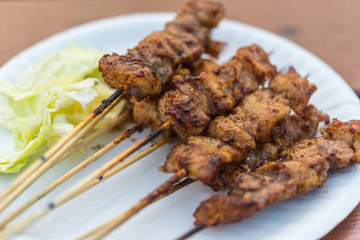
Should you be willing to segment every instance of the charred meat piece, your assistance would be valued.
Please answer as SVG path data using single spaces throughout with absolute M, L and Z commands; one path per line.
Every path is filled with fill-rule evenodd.
M 240 221 L 245 218 L 251 216 L 255 212 L 263 209 L 272 203 L 280 201 L 294 197 L 297 193 L 306 195 L 315 188 L 322 187 L 326 180 L 328 170 L 333 169 L 349 167 L 356 163 L 356 159 L 354 150 L 348 140 L 357 135 L 357 131 L 349 131 L 345 134 L 340 134 L 339 130 L 343 128 L 348 128 L 359 129 L 360 121 L 351 121 L 344 123 L 336 121 L 334 124 L 323 130 L 325 136 L 328 136 L 329 132 L 337 133 L 342 136 L 335 140 L 331 140 L 320 137 L 304 140 L 282 153 L 283 158 L 276 162 L 271 162 L 262 166 L 252 173 L 246 173 L 239 171 L 233 171 L 234 174 L 228 177 L 229 181 L 228 185 L 230 189 L 229 195 L 213 195 L 210 199 L 203 201 L 194 213 L 196 225 L 203 224 L 209 226 Z
M 275 76 L 276 72 L 276 67 L 271 64 L 268 59 L 268 55 L 262 48 L 255 44 L 248 47 L 240 48 L 237 52 L 234 58 L 242 63 L 244 71 L 254 76 L 258 83 L 258 84 L 263 85 L 266 80 L 271 78 Z
M 316 137 L 318 138 L 306 139 L 297 144 L 291 148 L 281 153 L 282 157 L 289 160 L 304 161 L 310 164 L 319 165 L 317 160 L 313 156 L 317 155 L 321 155 L 325 157 L 327 162 L 325 167 L 328 169 L 336 169 L 346 167 L 352 165 L 356 162 L 356 158 L 354 156 L 354 150 L 348 145 L 344 142 L 339 140 L 329 140 L 322 137 Z
M 273 90 L 274 92 L 279 94 L 284 93 L 286 98 L 290 100 L 290 105 L 294 112 L 300 115 L 304 109 L 308 104 L 308 102 L 311 96 L 317 88 L 314 84 L 310 84 L 306 78 L 302 78 L 296 71 L 292 66 L 287 73 L 283 74 L 279 74 L 269 81 L 269 88 Z
M 223 90 L 225 90 L 237 103 L 242 99 L 244 95 L 242 86 L 240 86 L 240 78 L 242 70 L 242 64 L 238 61 L 233 59 L 226 63 L 222 65 L 220 65 L 210 60 L 204 59 L 200 63 L 197 67 L 194 73 L 195 75 L 199 75 L 203 72 L 214 74 L 218 80 Z M 248 91 L 247 94 L 253 92 L 253 91 Z M 257 89 L 257 85 L 255 90 Z
M 211 28 L 215 27 L 222 17 L 224 11 L 222 5 L 203 0 L 193 0 L 187 2 L 183 8 L 182 12 L 178 14 L 174 21 L 168 24 L 165 31 L 153 32 L 143 40 L 135 47 L 129 50 L 125 56 L 111 55 L 105 55 L 99 62 L 99 69 L 102 73 L 103 79 L 113 87 L 118 88 L 122 88 L 128 92 L 139 101 L 148 96 L 155 96 L 161 93 L 165 84 L 168 83 L 175 69 L 181 64 L 191 64 L 199 61 L 201 55 L 211 45 L 210 34 Z M 219 49 L 219 43 L 215 46 Z
M 292 115 L 286 117 L 280 121 L 278 123 L 274 128 L 271 134 L 273 140 L 280 149 L 282 151 L 292 146 L 301 140 L 310 138 L 315 137 L 320 122 L 329 123 L 329 117 L 316 108 L 312 105 L 307 105 L 304 109 L 301 115 L 292 114 Z
M 184 138 L 188 136 L 200 134 L 203 130 L 210 122 L 210 117 L 200 108 L 195 104 L 193 99 L 188 96 L 183 94 L 178 90 L 173 90 L 164 94 L 164 95 L 159 101 L 158 109 L 159 119 L 163 122 L 169 122 L 171 127 L 180 137 Z
M 153 131 L 162 125 L 161 121 L 158 119 L 157 114 L 157 107 L 158 99 L 148 98 L 146 98 L 140 102 L 134 101 L 133 114 L 134 121 L 138 122 L 143 124 L 143 126 L 150 126 Z
M 219 3 L 207 1 L 191 0 L 193 1 L 187 1 L 183 7 L 182 12 L 177 15 L 174 21 L 167 24 L 165 30 L 175 35 L 181 39 L 185 42 L 190 43 L 187 45 L 193 45 L 188 39 L 189 36 L 185 36 L 189 34 L 197 39 L 204 48 L 206 52 L 216 57 L 222 49 L 224 45 L 223 43 L 212 41 L 210 37 L 210 29 L 217 26 L 220 20 L 224 17 L 225 13 L 223 6 Z
M 288 199 L 296 195 L 296 180 L 290 179 L 287 177 L 272 178 L 262 175 L 254 173 L 244 174 L 237 177 L 236 181 L 234 181 L 231 195 L 212 195 L 210 199 L 203 201 L 194 213 L 194 217 L 196 218 L 195 225 L 205 224 L 207 226 L 212 226 L 224 223 L 238 222 L 253 215 L 255 212 L 263 209 L 270 204 L 276 202 Z
M 254 138 L 256 141 L 263 142 L 267 142 L 269 139 L 271 130 L 273 129 L 277 122 L 290 114 L 290 109 L 287 105 L 287 100 L 279 96 L 278 96 L 271 91 L 267 89 L 258 90 L 252 94 L 248 95 L 240 105 L 244 112 L 245 112 L 248 126 L 244 126 Z M 240 120 L 239 125 L 243 124 Z M 251 130 L 255 128 L 255 131 Z
M 184 142 L 173 147 L 168 155 L 163 169 L 167 172 L 171 172 L 175 173 L 181 169 L 185 169 L 189 178 L 199 180 L 215 189 L 214 182 L 216 174 L 222 164 L 238 160 L 240 156 L 239 152 L 234 149 L 229 145 L 219 140 L 203 136 L 191 136 Z
M 286 103 L 286 99 L 281 100 L 269 90 L 262 89 L 245 97 L 244 101 L 234 108 L 231 114 L 227 117 L 221 116 L 215 118 L 209 126 L 208 132 L 209 136 L 220 139 L 227 142 L 240 151 L 247 151 L 255 148 L 255 141 L 264 142 L 269 139 L 270 133 L 272 129 L 278 121 L 282 119 L 290 113 L 290 108 L 286 105 L 282 104 L 282 101 Z
M 232 120 L 228 117 L 220 116 L 211 121 L 209 126 L 208 133 L 211 137 L 219 139 L 224 142 L 228 143 L 239 151 L 239 152 L 244 153 L 256 147 L 254 138 L 246 131 L 241 127 L 239 126 Z
M 208 70 L 200 73 L 199 77 L 187 76 L 177 76 L 173 79 L 173 83 L 176 89 L 169 94 L 165 94 L 159 101 L 159 119 L 164 122 L 170 122 L 171 127 L 182 138 L 194 133 L 201 133 L 207 126 L 209 122 L 205 121 L 199 121 L 198 117 L 194 116 L 194 111 L 199 111 L 208 116 L 208 118 L 222 114 L 231 109 L 243 98 L 244 94 L 240 82 L 242 67 L 242 62 L 234 57 L 232 60 L 221 66 L 214 64 L 209 61 L 203 61 L 201 68 Z M 243 105 L 245 109 L 256 101 L 263 101 L 259 110 L 254 112 L 254 109 L 248 110 L 250 117 L 258 117 L 254 121 L 263 125 L 262 131 L 265 131 L 267 124 L 269 128 L 273 127 L 272 122 L 268 123 L 261 120 L 261 118 L 266 118 L 280 115 L 290 111 L 288 106 L 280 107 L 280 103 L 288 101 L 276 96 L 272 93 L 265 90 L 254 94 L 252 98 L 246 98 Z M 168 98 L 176 95 L 176 99 L 182 99 L 181 102 L 186 102 L 186 104 L 177 104 L 176 108 L 173 105 L 174 98 Z M 257 63 L 255 67 L 259 68 L 261 63 L 265 62 L 266 65 L 271 65 L 266 57 L 266 60 Z M 263 135 L 268 133 L 260 133 L 260 139 L 264 140 Z M 197 106 L 200 110 L 194 110 L 191 106 Z M 241 48 L 244 49 L 253 48 L 253 46 Z M 247 68 L 251 70 L 252 65 Z M 252 55 L 252 50 L 248 52 Z M 183 122 L 189 120 L 193 122 Z M 255 108 L 260 106 L 251 106 Z M 263 114 L 269 114 L 264 117 Z
M 223 89 L 227 92 L 233 97 L 236 102 L 239 102 L 244 96 L 253 92 L 256 90 L 258 86 L 250 91 L 251 90 L 245 89 L 245 88 L 241 83 L 241 81 L 243 81 L 241 73 L 243 72 L 242 70 L 242 66 L 241 62 L 237 61 L 238 60 L 233 59 L 219 67 L 215 73 L 221 84 Z
M 188 137 L 184 142 L 177 145 L 173 148 L 167 158 L 164 169 L 167 172 L 176 172 L 183 168 L 188 170 L 190 177 L 201 181 L 205 184 L 210 185 L 213 189 L 217 189 L 223 186 L 223 182 L 217 178 L 227 169 L 222 169 L 229 162 L 239 162 L 247 151 L 255 148 L 255 140 L 263 140 L 268 138 L 272 129 L 278 120 L 289 114 L 290 110 L 288 106 L 281 104 L 282 101 L 274 95 L 268 92 L 269 90 L 263 89 L 249 95 L 233 114 L 227 117 L 221 116 L 218 117 L 210 123 L 208 131 L 210 137 L 194 136 Z M 234 152 L 231 160 L 226 157 L 226 161 L 221 157 L 212 153 L 218 149 L 222 149 L 226 146 L 225 150 Z M 179 110 L 173 110 L 174 114 L 179 113 Z M 210 176 L 210 180 L 203 176 Z M 199 174 L 194 172 L 199 170 Z M 256 108 L 258 112 L 254 112 Z M 169 105 L 174 107 L 174 104 Z M 245 107 L 240 106 L 245 105 Z
M 346 143 L 346 144 L 354 149 L 356 157 L 358 163 L 360 163 L 360 121 L 356 120 L 352 120 L 347 122 L 342 122 L 337 119 L 334 119 L 332 123 L 325 129 L 321 129 L 321 132 L 325 139 L 338 140 Z
M 256 148 L 247 152 L 244 157 L 243 160 L 244 164 L 251 170 L 249 171 L 254 171 L 255 169 L 268 162 L 274 161 L 278 159 L 279 157 L 279 147 L 277 144 L 268 142 L 269 143 L 261 143 L 257 142 L 256 144 Z
M 175 86 L 185 95 L 189 96 L 198 95 L 197 105 L 203 104 L 207 106 L 208 111 L 209 115 L 217 115 L 221 114 L 230 109 L 236 104 L 232 96 L 223 89 L 222 85 L 215 75 L 211 73 L 207 72 L 203 72 L 197 77 L 193 77 L 189 75 L 175 77 L 173 80 Z
M 271 139 L 270 142 L 264 143 L 256 142 L 256 148 L 247 152 L 244 158 L 245 163 L 253 170 L 270 161 L 276 161 L 279 157 L 279 153 L 293 146 L 302 140 L 314 137 L 317 132 L 319 123 L 322 122 L 328 123 L 328 117 L 311 105 L 308 105 L 301 115 L 292 114 L 281 119 L 272 130 L 270 135 Z
M 148 95 L 155 95 L 160 93 L 162 89 L 161 86 L 161 76 L 154 70 L 152 66 L 146 64 L 139 60 L 129 58 L 125 56 L 121 56 L 114 53 L 113 55 L 105 55 L 100 59 L 99 64 L 99 69 L 102 73 L 103 79 L 111 86 L 115 88 L 123 88 L 138 100 L 142 99 Z

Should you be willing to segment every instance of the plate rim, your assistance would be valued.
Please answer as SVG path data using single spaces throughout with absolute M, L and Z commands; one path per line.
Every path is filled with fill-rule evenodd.
M 107 22 L 120 21 L 131 18 L 132 19 L 138 19 L 139 16 L 144 17 L 144 16 L 158 18 L 170 18 L 174 16 L 174 12 L 142 12 L 109 17 L 91 21 L 74 26 L 57 33 L 51 35 L 43 39 L 27 48 L 24 49 L 4 63 L 0 68 L 0 76 L 9 68 L 18 61 L 18 59 L 28 55 L 33 55 L 39 48 L 43 48 L 43 44 L 47 47 L 51 47 L 53 45 L 57 45 L 52 43 L 58 41 L 53 39 L 66 38 L 67 35 L 70 35 L 79 30 L 85 31 L 89 28 L 99 27 Z M 268 35 L 287 43 L 298 50 L 303 52 L 307 55 L 310 56 L 325 67 L 327 71 L 328 71 L 339 79 L 355 94 L 355 93 L 339 73 L 338 73 L 328 64 L 313 53 L 293 41 L 282 36 L 267 30 L 261 28 L 237 21 L 229 19 L 224 19 L 221 24 L 229 24 L 238 27 L 250 29 L 254 29 L 259 32 L 263 34 Z M 331 227 L 328 231 L 321 236 L 320 237 L 324 236 L 329 232 L 339 223 L 343 220 L 355 209 L 356 205 L 339 221 L 336 225 Z M 44 55 L 38 56 L 40 57 Z

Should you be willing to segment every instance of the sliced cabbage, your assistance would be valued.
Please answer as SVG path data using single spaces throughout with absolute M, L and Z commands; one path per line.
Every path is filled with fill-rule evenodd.
M 73 46 L 47 54 L 25 72 L 16 84 L 0 80 L 0 124 L 12 131 L 16 153 L 0 153 L 0 172 L 18 172 L 32 156 L 37 155 L 53 144 L 73 129 L 74 126 L 89 114 L 100 104 L 102 100 L 110 96 L 115 91 L 104 83 L 98 70 L 97 63 L 102 54 L 96 50 Z M 117 116 L 123 108 L 125 103 L 121 103 L 96 127 L 100 127 L 111 117 Z

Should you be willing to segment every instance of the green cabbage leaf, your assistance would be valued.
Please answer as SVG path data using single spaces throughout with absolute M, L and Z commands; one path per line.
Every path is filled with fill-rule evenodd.
M 98 70 L 98 61 L 102 54 L 97 50 L 71 46 L 64 49 L 52 52 L 46 55 L 25 71 L 16 84 L 10 83 L 4 80 L 0 80 L 0 124 L 12 131 L 15 152 L 5 153 L 0 153 L 0 172 L 10 173 L 19 171 L 31 157 L 37 156 L 64 136 L 78 123 L 93 111 L 100 104 L 102 100 L 110 96 L 115 91 L 104 83 Z M 118 115 L 123 108 L 124 102 L 116 107 L 97 127 L 104 125 L 109 119 Z

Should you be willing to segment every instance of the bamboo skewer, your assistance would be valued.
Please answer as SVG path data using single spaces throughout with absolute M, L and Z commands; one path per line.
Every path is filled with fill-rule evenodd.
M 107 179 L 136 162 L 154 151 L 170 141 L 173 137 L 167 137 L 163 139 L 152 145 L 146 149 L 142 151 L 133 157 L 111 169 L 103 175 L 103 180 L 102 178 L 99 182 L 99 179 L 94 180 L 90 183 L 88 184 L 88 188 L 87 190 L 95 186 L 103 181 Z
M 160 195 L 155 199 L 147 204 L 142 209 L 147 206 L 179 190 L 183 188 L 196 181 L 188 178 L 174 185 L 165 193 L 161 195 Z M 77 240 L 88 239 L 88 238 L 92 239 L 92 237 L 90 236 L 96 235 L 100 230 L 106 226 L 106 225 L 111 224 L 111 221 L 115 221 L 116 219 L 115 217 L 114 219 L 99 226 L 85 234 L 78 237 Z M 95 236 L 94 239 L 96 239 Z
M 68 142 L 82 130 L 88 124 L 104 111 L 107 113 L 113 107 L 120 101 L 123 95 L 123 90 L 119 89 L 116 91 L 96 109 L 76 126 L 73 130 L 68 133 L 62 140 L 58 142 L 47 151 L 41 158 L 36 161 L 21 174 L 15 180 L 5 191 L 0 194 L 0 200 L 5 198 L 15 189 L 20 185 L 35 171 L 46 161 L 49 159 L 63 147 L 64 143 Z
M 111 120 L 102 128 L 93 133 L 92 134 L 76 144 L 72 149 L 65 154 L 62 158 L 66 159 L 67 158 L 73 154 L 86 146 L 92 142 L 96 139 L 115 127 L 126 120 L 130 115 L 131 113 L 130 111 L 126 111 L 117 117 Z
M 159 135 L 165 130 L 169 128 L 169 124 L 165 123 L 159 128 L 145 137 L 135 144 L 101 167 L 86 177 L 67 192 L 63 195 L 59 197 L 57 201 L 50 203 L 51 206 L 56 206 L 58 202 L 62 202 L 68 199 L 71 199 L 79 194 L 78 192 L 83 193 L 86 188 L 87 184 L 91 183 L 92 181 L 98 179 L 100 182 L 103 178 L 104 173 L 105 173 L 116 165 L 121 162 L 130 155 Z
M 40 192 L 34 196 L 28 201 L 12 213 L 0 223 L 0 229 L 4 228 L 6 225 L 27 209 L 54 189 L 63 183 L 95 161 L 119 144 L 121 142 L 130 136 L 137 131 L 142 130 L 141 126 L 137 125 L 136 126 L 128 130 L 122 134 L 116 139 L 100 150 L 78 165 L 61 177 Z M 97 136 L 105 132 L 106 129 L 103 128 L 89 137 L 89 138 L 93 139 Z M 81 148 L 81 147 L 90 141 L 85 141 L 81 142 L 77 148 Z M 122 121 L 126 118 L 127 112 L 121 116 Z
M 75 134 L 70 134 L 73 136 L 69 141 L 68 134 L 65 138 L 66 142 L 65 143 L 63 138 L 60 142 L 62 144 L 62 148 L 57 151 L 58 152 L 53 153 L 53 150 L 50 151 L 52 155 L 49 159 L 48 156 L 50 154 L 46 154 L 37 161 L 35 165 L 38 167 L 31 175 L 26 173 L 27 177 L 12 191 L 10 193 L 0 204 L 0 213 L 8 206 L 22 193 L 49 169 L 57 164 L 71 147 L 73 146 L 83 137 L 104 117 L 121 99 L 123 95 L 121 95 L 116 97 L 109 105 L 106 99 L 103 104 L 91 114 L 92 115 L 96 116 L 89 122 L 86 123 L 88 124 Z M 107 108 L 100 107 L 105 104 Z M 89 119 L 90 114 L 85 120 Z M 22 178 L 24 176 L 19 176 Z
M 187 239 L 198 232 L 206 228 L 206 225 L 204 224 L 200 224 L 189 231 L 182 236 L 176 239 L 177 240 L 185 240 Z
M 169 179 L 148 195 L 131 208 L 126 211 L 113 219 L 82 236 L 78 239 L 84 239 L 92 235 L 91 239 L 101 239 L 127 220 L 128 219 L 137 213 L 145 207 L 167 195 L 167 193 L 173 186 L 175 184 L 179 181 L 186 176 L 186 169 L 181 169 L 174 175 Z
M 165 124 L 141 140 L 137 143 L 130 147 L 126 150 L 94 172 L 86 177 L 72 188 L 64 194 L 59 197 L 54 201 L 49 203 L 48 207 L 51 209 L 72 199 L 87 190 L 89 183 L 91 183 L 95 180 L 100 181 L 103 179 L 105 173 L 116 165 L 121 162 L 127 157 L 159 135 L 165 130 L 169 128 L 169 124 L 165 122 Z
M 52 210 L 62 205 L 84 192 L 100 183 L 105 180 L 109 178 L 118 172 L 124 169 L 154 151 L 170 141 L 172 137 L 166 137 L 148 148 L 142 151 L 133 157 L 109 170 L 109 171 L 104 174 L 102 180 L 95 179 L 82 188 L 82 191 L 78 191 L 77 193 L 68 198 L 64 198 L 60 201 L 56 201 L 56 204 L 52 203 L 49 203 L 47 208 L 43 209 L 31 216 L 14 224 L 3 230 L 0 234 L 0 238 L 7 238 L 14 234 L 21 231 L 32 224 L 35 221 L 48 213 Z M 187 183 L 182 183 L 185 184 Z

